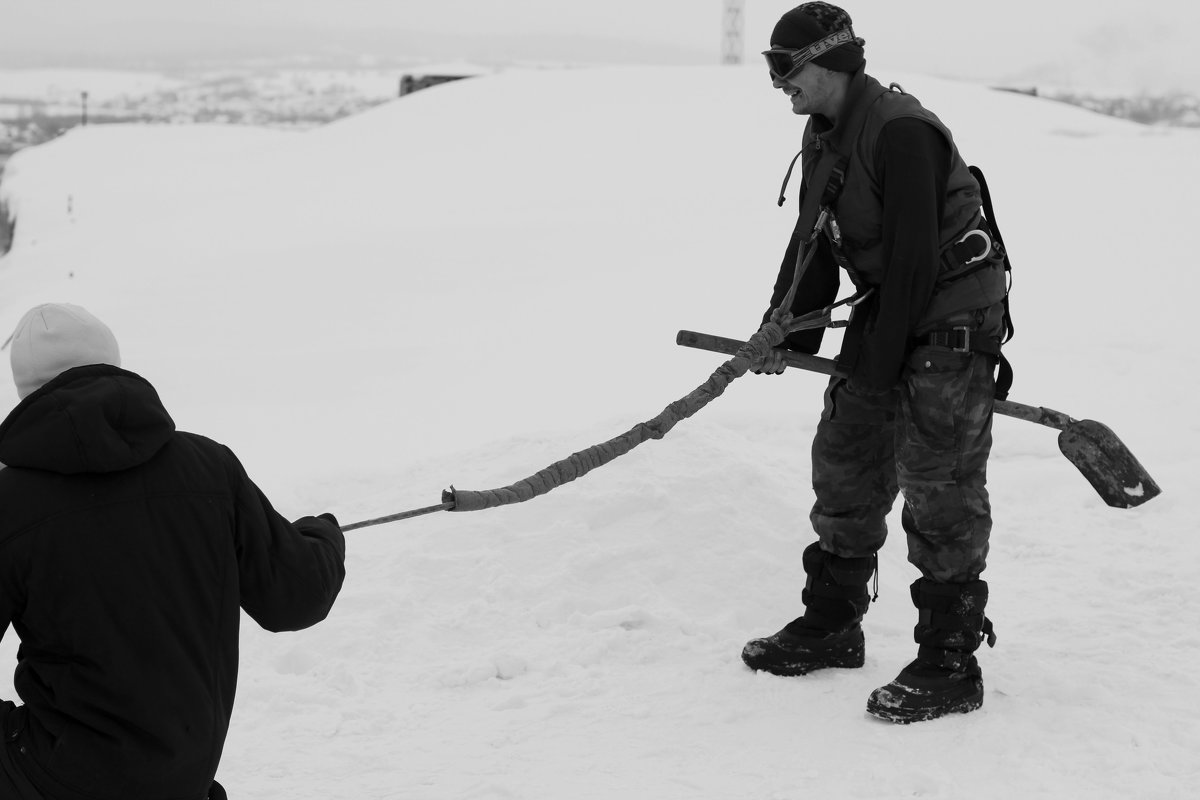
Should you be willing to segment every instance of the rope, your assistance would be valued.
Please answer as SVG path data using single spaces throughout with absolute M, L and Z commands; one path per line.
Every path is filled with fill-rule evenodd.
M 585 475 L 628 452 L 649 439 L 661 439 L 675 426 L 722 395 L 728 386 L 766 358 L 768 353 L 794 329 L 791 308 L 802 278 L 816 252 L 815 242 L 830 214 L 827 207 L 817 206 L 816 221 L 808 238 L 802 241 L 796 254 L 796 268 L 792 272 L 792 283 L 779 307 L 773 310 L 767 322 L 702 384 L 664 409 L 652 420 L 641 422 L 617 437 L 575 453 L 524 479 L 505 487 L 476 492 L 451 487 L 442 493 L 442 504 L 347 525 L 341 530 L 352 530 L 418 516 L 438 511 L 477 511 L 531 500 Z M 814 322 L 807 313 L 800 324 L 810 326 Z
M 628 452 L 648 439 L 661 439 L 679 422 L 692 416 L 723 392 L 728 385 L 743 375 L 755 364 L 763 361 L 772 348 L 781 343 L 789 331 L 792 318 L 789 311 L 800 281 L 816 250 L 812 245 L 825 220 L 822 212 L 809 239 L 802 243 L 790 287 L 779 307 L 772 311 L 770 318 L 731 358 L 714 371 L 707 381 L 679 400 L 669 405 L 653 419 L 638 424 L 622 435 L 574 454 L 549 466 L 529 477 L 503 488 L 481 491 L 467 491 L 451 488 L 443 494 L 443 501 L 453 502 L 452 511 L 473 511 L 527 501 L 574 480 Z
M 789 316 L 784 314 L 779 322 L 775 321 L 776 311 L 771 322 L 766 323 L 701 385 L 684 397 L 672 403 L 653 419 L 638 424 L 622 435 L 578 452 L 543 469 L 528 478 L 502 488 L 480 491 L 459 490 L 451 487 L 443 492 L 440 504 L 341 526 L 343 532 L 441 511 L 473 511 L 527 501 L 576 479 L 626 453 L 649 439 L 661 439 L 680 421 L 693 415 L 722 393 L 729 384 L 746 373 L 756 363 L 761 362 L 770 351 L 783 340 Z
M 756 363 L 761 363 L 772 348 L 781 343 L 788 332 L 791 320 L 790 308 L 800 282 L 817 248 L 811 246 L 825 219 L 822 212 L 812 234 L 801 246 L 791 285 L 782 303 L 772 313 L 769 320 L 732 357 L 711 374 L 708 380 L 684 397 L 669 405 L 653 419 L 638 424 L 624 434 L 571 455 L 518 482 L 502 488 L 482 491 L 467 491 L 451 488 L 443 494 L 443 500 L 453 502 L 452 511 L 473 511 L 527 501 L 574 480 L 628 452 L 648 439 L 661 439 L 679 422 L 692 416 L 723 392 L 728 385 L 743 375 Z
M 638 424 L 622 435 L 578 452 L 543 469 L 529 477 L 503 488 L 481 491 L 468 491 L 451 488 L 443 497 L 448 495 L 453 504 L 452 511 L 473 511 L 527 501 L 576 479 L 626 453 L 649 439 L 661 439 L 679 422 L 692 416 L 723 392 L 730 383 L 745 374 L 754 363 L 761 362 L 768 352 L 784 339 L 784 328 L 775 321 L 767 323 L 730 359 L 713 372 L 707 381 L 682 398 L 669 405 L 653 419 Z
M 783 340 L 790 317 L 776 310 L 772 315 L 772 321 L 766 323 L 702 384 L 684 397 L 670 404 L 654 418 L 636 425 L 624 434 L 576 453 L 545 468 L 525 479 L 505 487 L 481 491 L 458 490 L 453 487 L 442 492 L 443 503 L 341 526 L 343 532 L 442 511 L 474 511 L 522 502 L 535 498 L 576 479 L 628 452 L 648 439 L 661 439 L 679 422 L 692 416 L 721 394 L 729 384 L 746 373 L 756 363 L 760 363 L 771 350 Z
M 815 224 L 809 237 L 800 244 L 790 287 L 780 305 L 771 312 L 769 320 L 701 385 L 684 397 L 669 405 L 653 419 L 638 424 L 622 435 L 575 453 L 510 486 L 482 491 L 459 490 L 452 487 L 442 492 L 442 504 L 343 526 L 344 531 L 440 511 L 474 511 L 528 501 L 576 479 L 628 452 L 648 439 L 661 439 L 679 422 L 692 416 L 724 392 L 727 386 L 765 358 L 794 329 L 790 311 L 802 277 L 816 252 L 815 240 L 828 219 L 828 208 L 817 209 Z

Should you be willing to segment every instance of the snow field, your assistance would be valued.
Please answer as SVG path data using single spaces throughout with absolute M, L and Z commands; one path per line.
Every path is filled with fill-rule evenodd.
M 988 579 L 999 646 L 981 655 L 988 695 L 981 712 L 905 729 L 867 718 L 864 699 L 913 657 L 909 567 L 897 515 L 881 558 L 880 597 L 867 618 L 867 667 L 789 680 L 748 672 L 738 658 L 745 639 L 773 632 L 800 612 L 800 554 L 810 539 L 808 449 L 824 382 L 815 375 L 748 376 L 669 436 L 528 504 L 468 514 L 443 513 L 349 533 L 348 582 L 328 622 L 291 636 L 244 628 L 240 694 L 219 778 L 235 797 L 462 798 L 1140 797 L 1188 798 L 1197 777 L 1195 594 L 1197 429 L 1190 400 L 1199 364 L 1189 335 L 1195 284 L 1190 238 L 1199 165 L 1195 132 L 1152 130 L 1036 99 L 879 71 L 917 95 L 950 125 L 967 160 L 984 166 L 1014 263 L 1014 400 L 1108 423 L 1161 483 L 1165 494 L 1137 510 L 1109 510 L 1057 449 L 1053 430 L 998 417 L 989 479 L 996 519 Z M 38 301 L 80 302 L 114 327 L 128 367 L 152 380 L 179 424 L 230 445 L 278 508 L 290 517 L 330 510 L 346 523 L 439 502 L 441 489 L 500 487 L 649 418 L 705 380 L 721 357 L 674 346 L 677 328 L 748 337 L 758 326 L 796 210 L 773 202 L 802 125 L 755 68 L 620 68 L 506 73 L 437 87 L 307 134 L 206 128 L 87 128 L 12 159 L 2 189 L 19 220 L 15 250 L 0 262 L 0 330 Z M 0 644 L 0 663 L 13 663 L 13 633 Z

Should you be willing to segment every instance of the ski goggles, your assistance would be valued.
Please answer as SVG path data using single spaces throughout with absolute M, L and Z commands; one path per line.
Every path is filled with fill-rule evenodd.
M 852 28 L 848 27 L 833 33 L 804 48 L 799 49 L 774 47 L 762 53 L 768 65 L 771 77 L 776 80 L 784 81 L 795 74 L 804 64 L 841 45 L 858 42 Z

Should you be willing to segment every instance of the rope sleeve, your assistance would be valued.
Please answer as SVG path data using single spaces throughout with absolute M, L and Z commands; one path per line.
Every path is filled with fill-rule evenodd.
M 764 324 L 737 353 L 720 367 L 701 385 L 684 397 L 670 404 L 653 419 L 639 423 L 622 435 L 580 451 L 543 469 L 529 477 L 503 488 L 480 491 L 459 490 L 452 488 L 442 496 L 454 503 L 451 511 L 474 511 L 527 501 L 574 480 L 628 452 L 649 439 L 661 439 L 680 421 L 690 417 L 723 393 L 728 385 L 743 375 L 755 364 L 762 361 L 772 348 L 782 342 L 789 319 L 784 315 Z

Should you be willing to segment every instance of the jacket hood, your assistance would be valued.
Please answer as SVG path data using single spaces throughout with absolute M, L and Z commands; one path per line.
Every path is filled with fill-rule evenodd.
M 7 466 L 40 469 L 62 474 L 115 472 L 142 464 L 154 456 L 173 434 L 175 425 L 152 385 L 137 374 L 107 365 L 91 365 L 67 370 L 24 399 L 0 426 L 0 462 Z

